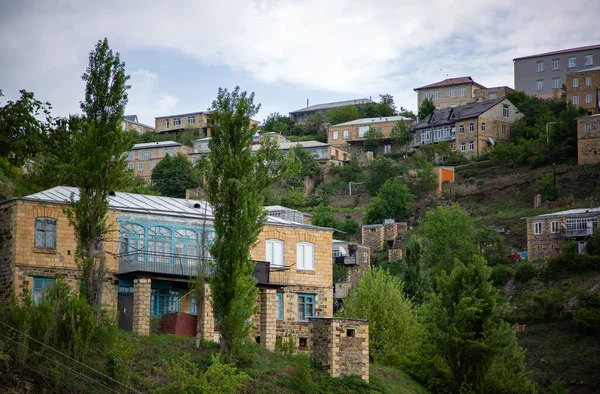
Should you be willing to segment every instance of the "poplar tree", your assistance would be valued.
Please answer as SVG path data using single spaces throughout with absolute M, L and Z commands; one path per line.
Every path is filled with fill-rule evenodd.
M 298 170 L 297 159 L 286 160 L 273 139 L 265 139 L 256 153 L 252 153 L 252 138 L 256 131 L 256 125 L 250 125 L 250 119 L 258 112 L 260 105 L 254 105 L 254 93 L 241 92 L 237 86 L 232 92 L 219 88 L 217 99 L 212 103 L 210 121 L 211 139 L 209 143 L 210 150 L 207 173 L 207 196 L 213 211 L 215 236 L 211 249 L 214 265 L 210 275 L 211 296 L 214 314 L 220 319 L 221 350 L 232 358 L 236 349 L 249 338 L 251 325 L 246 323 L 256 310 L 257 288 L 253 277 L 254 263 L 249 252 L 255 244 L 266 219 L 266 212 L 263 207 L 261 192 L 270 185 L 278 181 L 291 169 Z
M 79 190 L 79 199 L 72 195 L 70 206 L 66 211 L 70 224 L 74 229 L 77 242 L 76 260 L 82 272 L 82 282 L 88 301 L 91 305 L 98 305 L 101 299 L 102 284 L 105 274 L 103 250 L 103 242 L 110 229 L 106 222 L 109 193 L 119 188 L 127 178 L 127 165 L 124 153 L 131 148 L 132 142 L 125 135 L 121 128 L 125 107 L 127 103 L 128 76 L 125 72 L 125 63 L 120 61 L 119 53 L 113 54 L 106 38 L 99 41 L 89 55 L 89 64 L 82 78 L 86 83 L 85 100 L 79 103 L 84 115 L 81 131 L 75 134 L 73 147 L 74 183 Z

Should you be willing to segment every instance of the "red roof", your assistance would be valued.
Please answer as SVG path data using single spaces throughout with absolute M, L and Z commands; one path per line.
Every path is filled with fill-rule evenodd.
M 589 50 L 600 49 L 600 45 L 591 45 L 589 46 L 579 47 L 548 52 L 532 55 L 525 56 L 513 59 L 514 62 L 514 60 L 518 60 L 537 57 L 554 55 L 566 53 L 584 51 Z
M 462 84 L 474 84 L 481 88 L 485 88 L 484 86 L 474 81 L 470 75 L 465 77 L 450 78 L 442 81 L 431 84 L 416 88 L 414 88 L 415 91 L 432 88 L 440 87 L 444 87 Z

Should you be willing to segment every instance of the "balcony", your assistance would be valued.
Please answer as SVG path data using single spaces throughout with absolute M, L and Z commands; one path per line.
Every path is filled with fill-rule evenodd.
M 340 264 L 348 266 L 353 266 L 357 264 L 357 260 L 356 255 L 352 255 L 350 256 L 341 256 L 335 257 L 335 262 L 336 264 Z

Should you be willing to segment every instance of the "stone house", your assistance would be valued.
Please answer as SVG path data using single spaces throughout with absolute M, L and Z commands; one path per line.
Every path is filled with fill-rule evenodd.
M 479 89 L 485 89 L 484 86 L 476 82 L 469 76 L 464 77 L 450 78 L 437 82 L 419 87 L 414 89 L 417 94 L 417 108 L 419 108 L 425 99 L 432 99 L 437 109 L 448 108 L 452 106 L 457 106 L 464 105 L 475 100 L 475 91 Z
M 578 249 L 580 253 L 584 250 L 586 242 L 597 230 L 600 217 L 600 208 L 581 208 L 534 216 L 525 218 L 527 223 L 527 249 L 528 259 L 532 260 L 539 259 L 545 259 L 556 255 L 560 253 L 560 243 L 564 240 L 574 240 L 578 242 Z
M 316 114 L 318 112 L 322 112 L 325 116 L 329 110 L 336 108 L 350 105 L 357 106 L 368 104 L 372 104 L 376 103 L 370 99 L 364 98 L 348 100 L 343 101 L 333 102 L 313 105 L 309 107 L 309 102 L 307 99 L 307 107 L 296 110 L 289 113 L 289 117 L 291 122 L 301 124 L 307 121 L 308 116 Z
M 112 232 L 101 240 L 107 270 L 102 287 L 102 304 L 119 311 L 119 328 L 145 335 L 150 334 L 150 328 L 169 313 L 183 312 L 195 315 L 199 309 L 205 311 L 198 319 L 204 337 L 218 339 L 218 325 L 208 301 L 200 309 L 190 292 L 189 280 L 204 263 L 211 260 L 208 248 L 213 236 L 211 208 L 206 202 L 117 192 L 110 195 L 107 220 Z M 259 291 L 258 310 L 252 319 L 256 340 L 269 349 L 274 349 L 276 336 L 293 336 L 298 347 L 309 351 L 311 346 L 308 318 L 312 316 L 333 317 L 332 248 L 332 230 L 286 220 L 270 216 L 250 255 L 256 262 L 255 276 Z M 6 200 L 0 204 L 0 301 L 6 304 L 14 291 L 20 297 L 27 289 L 36 300 L 60 276 L 76 288 L 80 275 L 75 260 L 76 242 L 73 231 L 63 211 L 72 195 L 77 198 L 78 188 L 56 187 L 30 196 Z
M 468 104 L 436 111 L 419 122 L 412 130 L 415 134 L 414 143 L 415 148 L 429 144 L 441 142 L 448 142 L 451 149 L 467 157 L 480 155 L 489 146 L 493 146 L 499 141 L 510 141 L 510 128 L 512 123 L 523 116 L 512 102 L 505 98 L 480 102 L 472 102 Z
M 588 115 L 599 114 L 598 110 L 600 105 L 599 99 L 600 93 L 600 66 L 589 68 L 578 71 L 574 71 L 566 75 L 566 98 L 568 102 L 572 102 L 576 106 L 585 109 Z
M 578 118 L 577 121 L 578 157 L 578 165 L 593 164 L 600 164 L 600 114 L 597 114 Z
M 333 146 L 340 148 L 352 154 L 361 154 L 364 152 L 363 145 L 366 139 L 365 134 L 372 128 L 382 135 L 382 145 L 380 149 L 384 154 L 388 153 L 392 153 L 400 147 L 393 147 L 390 139 L 391 133 L 399 121 L 403 122 L 410 128 L 415 122 L 413 119 L 401 116 L 390 116 L 389 117 L 363 118 L 335 125 L 331 125 L 328 129 L 328 143 Z
M 172 157 L 179 153 L 181 153 L 187 156 L 191 149 L 190 147 L 181 144 L 174 141 L 160 141 L 162 142 L 141 143 L 133 146 L 127 157 L 128 168 L 138 175 L 149 181 L 152 175 L 152 171 L 158 162 L 159 162 L 168 154 Z
M 396 222 L 392 219 L 387 219 L 381 224 L 363 225 L 361 234 L 362 244 L 368 247 L 372 253 L 386 249 L 387 249 L 388 261 L 392 262 L 403 258 L 403 249 L 400 247 L 405 235 L 409 230 L 407 222 Z
M 310 221 L 311 216 L 310 214 L 303 212 L 290 208 L 278 205 L 272 205 L 270 206 L 265 206 L 269 216 L 275 217 L 298 223 L 310 224 L 311 220 Z
M 361 278 L 370 271 L 370 249 L 366 246 L 357 243 L 340 240 L 333 240 L 333 248 L 332 255 L 334 264 L 342 265 L 348 268 L 348 276 L 346 280 L 338 283 L 334 283 L 334 297 L 337 299 L 342 299 L 346 297 L 350 291 L 357 286 Z
M 123 130 L 133 130 L 139 134 L 150 133 L 156 133 L 153 127 L 144 124 L 139 122 L 137 115 L 126 115 L 123 120 L 122 125 Z

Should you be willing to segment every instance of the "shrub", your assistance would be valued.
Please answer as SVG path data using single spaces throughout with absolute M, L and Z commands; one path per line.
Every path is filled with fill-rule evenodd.
M 553 288 L 532 296 L 526 303 L 526 313 L 530 318 L 538 320 L 558 319 L 564 316 L 564 308 L 567 298 L 565 293 L 557 289 Z
M 576 325 L 581 328 L 595 330 L 600 329 L 600 294 L 587 294 L 580 298 L 579 307 L 573 313 L 573 320 Z
M 303 196 L 304 191 L 302 187 L 290 187 L 285 190 L 281 199 L 281 204 L 287 207 L 294 208 L 304 208 L 307 204 L 305 199 Z
M 509 266 L 503 265 L 497 265 L 492 268 L 492 272 L 490 278 L 496 287 L 502 287 L 508 282 L 512 275 L 512 270 Z
M 548 173 L 536 181 L 534 189 L 534 192 L 541 195 L 544 200 L 550 201 L 554 201 L 554 177 L 552 173 Z M 559 186 L 556 182 L 556 193 L 558 196 L 559 190 Z
M 537 276 L 537 268 L 530 262 L 525 262 L 520 264 L 515 273 L 515 280 L 516 280 L 522 283 L 525 283 Z
M 600 270 L 600 256 L 596 255 L 583 255 L 567 253 L 562 253 L 562 254 L 549 259 L 548 260 L 545 267 L 544 272 L 546 279 L 554 279 L 566 273 L 579 273 L 583 272 L 596 271 Z

